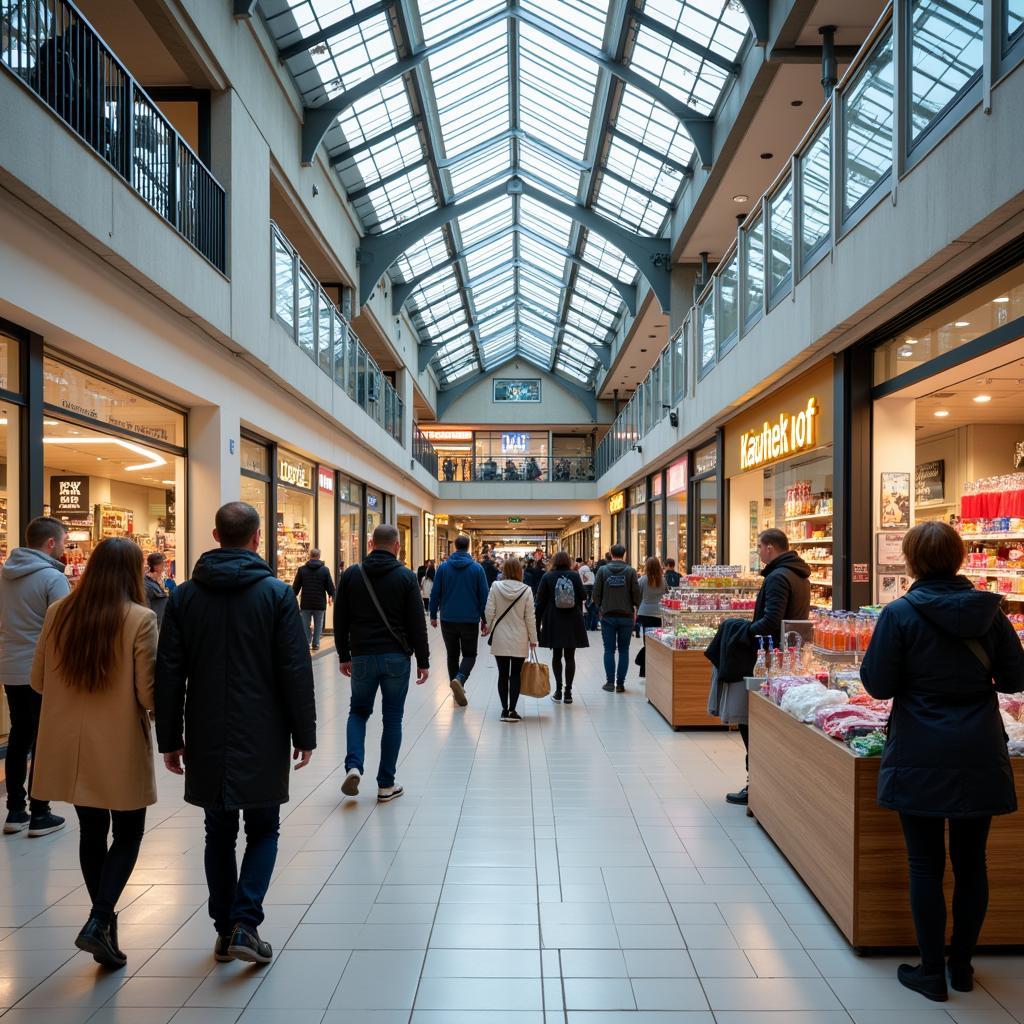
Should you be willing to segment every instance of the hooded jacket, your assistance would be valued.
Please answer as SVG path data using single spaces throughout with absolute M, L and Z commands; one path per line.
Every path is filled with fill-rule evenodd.
M 492 654 L 496 657 L 511 657 L 526 658 L 529 654 L 529 644 L 537 642 L 537 625 L 532 591 L 527 584 L 514 580 L 501 580 L 494 583 L 490 589 L 486 602 L 485 617 L 488 627 L 491 632 L 489 640 Z
M 312 668 L 306 636 L 291 587 L 275 578 L 270 568 L 256 553 L 240 549 L 217 549 L 201 555 L 190 580 L 176 587 L 168 600 L 159 641 L 155 690 L 157 739 L 161 753 L 185 749 L 185 800 L 201 807 L 231 809 L 278 805 L 289 800 L 290 749 L 312 750 L 316 745 L 316 721 Z
M 325 611 L 327 607 L 327 597 L 334 598 L 335 589 L 331 574 L 321 559 L 311 559 L 298 568 L 292 587 L 293 591 L 299 598 L 300 609 L 304 611 Z
M 157 618 L 157 625 L 161 626 L 169 595 L 167 589 L 159 582 L 155 580 L 147 574 L 144 578 L 144 588 L 147 605 L 155 614 Z
M 599 568 L 596 574 L 592 599 L 599 608 L 602 615 L 622 616 L 632 618 L 641 601 L 641 593 L 636 570 L 620 559 L 614 559 Z M 624 576 L 623 585 L 617 586 L 608 586 L 609 576 Z
M 361 563 L 388 621 L 400 640 L 395 639 L 382 620 L 366 588 L 365 581 L 358 566 L 349 567 L 340 579 L 334 612 L 335 644 L 341 663 L 349 662 L 353 656 L 394 653 L 408 654 L 410 649 L 414 651 L 418 668 L 429 668 L 429 651 L 421 592 L 414 573 L 400 563 L 394 555 L 385 550 L 372 550 Z
M 437 568 L 430 596 L 429 613 L 431 620 L 439 619 L 452 623 L 480 623 L 483 619 L 488 596 L 488 588 L 484 571 L 468 552 L 456 550 Z
M 56 601 L 70 593 L 70 585 L 62 563 L 37 549 L 17 546 L 10 554 L 0 573 L 0 683 L 13 686 L 29 684 L 34 654 L 48 607 Z
M 793 551 L 785 551 L 763 567 L 760 574 L 765 578 L 756 598 L 753 618 L 749 631 L 751 650 L 756 650 L 758 636 L 772 636 L 776 645 L 780 642 L 782 620 L 806 620 L 810 613 L 810 582 L 811 569 L 803 559 Z
M 586 599 L 586 592 L 579 573 L 573 570 L 551 570 L 543 576 L 536 594 L 535 604 L 538 632 L 541 646 L 548 648 L 580 648 L 590 646 L 583 616 L 583 605 Z M 574 589 L 575 603 L 572 608 L 558 608 L 555 603 L 555 584 L 561 578 L 567 578 Z
M 544 560 L 535 558 L 530 560 L 524 568 L 523 577 L 523 581 L 530 586 L 532 591 L 536 594 L 541 581 L 547 570 Z
M 996 692 L 1018 692 L 1024 687 L 1024 651 L 1011 623 L 999 608 L 1000 595 L 976 590 L 967 578 L 923 579 L 914 583 L 907 595 L 883 609 L 860 670 L 867 691 L 879 699 L 894 699 L 878 783 L 878 801 L 884 807 L 925 816 L 968 817 L 1011 813 L 1018 804 Z M 964 640 L 976 639 L 991 660 L 990 672 Z

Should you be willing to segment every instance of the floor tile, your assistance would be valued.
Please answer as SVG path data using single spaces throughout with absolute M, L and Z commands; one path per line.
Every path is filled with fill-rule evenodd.
M 563 983 L 564 989 L 565 1006 L 567 1010 L 635 1010 L 636 1004 L 630 983 L 627 978 L 591 978 L 565 978 Z

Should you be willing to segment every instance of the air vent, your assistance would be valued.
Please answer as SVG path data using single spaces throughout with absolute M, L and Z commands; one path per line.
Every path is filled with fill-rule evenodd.
M 956 397 L 956 392 L 937 392 L 927 396 L 930 398 L 944 399 Z

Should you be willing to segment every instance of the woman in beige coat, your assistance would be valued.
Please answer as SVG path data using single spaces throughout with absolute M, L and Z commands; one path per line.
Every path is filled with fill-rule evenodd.
M 146 606 L 141 549 L 128 538 L 109 538 L 98 544 L 75 591 L 49 608 L 32 665 L 31 686 L 43 696 L 31 793 L 35 798 L 73 803 L 80 821 L 80 865 L 92 903 L 90 916 L 75 942 L 106 967 L 124 967 L 126 960 L 117 943 L 115 906 L 135 866 L 145 826 L 146 806 L 157 802 L 149 712 L 153 707 L 153 687 L 157 637 L 156 615 Z M 113 843 L 106 847 L 112 822 Z
M 498 670 L 498 689 L 502 707 L 501 721 L 514 723 L 522 720 L 515 708 L 520 694 L 520 679 L 522 667 L 530 650 L 537 647 L 538 638 L 532 588 L 523 582 L 523 566 L 516 558 L 509 558 L 502 564 L 502 578 L 491 585 L 485 609 L 485 619 L 490 635 L 488 642 L 496 659 Z

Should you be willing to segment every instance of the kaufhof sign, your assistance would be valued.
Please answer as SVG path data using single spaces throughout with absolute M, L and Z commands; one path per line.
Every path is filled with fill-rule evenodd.
M 726 427 L 726 474 L 730 477 L 767 467 L 792 457 L 830 444 L 832 440 L 832 368 L 826 364 L 756 405 Z

